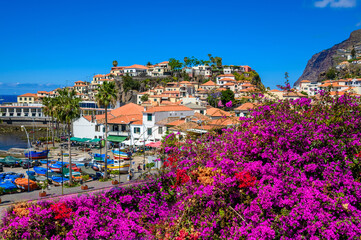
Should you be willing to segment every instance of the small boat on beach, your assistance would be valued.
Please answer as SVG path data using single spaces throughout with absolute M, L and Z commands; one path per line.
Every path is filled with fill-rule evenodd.
M 119 170 L 119 172 L 123 172 L 125 173 L 129 171 L 130 163 L 127 163 L 123 161 L 115 160 L 114 159 L 114 164 L 108 165 L 107 168 L 111 170 Z
M 28 190 L 28 187 L 30 191 L 32 191 L 38 188 L 38 185 L 33 181 L 29 179 L 23 178 L 17 178 L 16 180 L 15 178 L 14 184 L 20 189 L 24 190 Z
M 46 174 L 48 170 L 49 169 L 41 167 L 35 166 L 34 165 L 33 169 L 37 175 L 44 176 L 46 176 Z
M 50 150 L 44 150 L 40 152 L 36 151 L 25 151 L 25 156 L 26 158 L 35 159 L 46 159 Z
M 91 162 L 91 159 L 90 158 L 82 157 L 77 159 L 72 159 L 72 163 L 77 164 L 84 163 L 82 164 L 87 163 Z
M 63 166 L 63 165 L 56 163 L 52 164 L 48 167 L 54 172 L 56 172 L 60 173 Z
M 95 159 L 94 160 L 100 161 L 104 161 L 105 155 L 106 154 L 100 154 L 96 153 L 91 156 Z M 110 157 L 108 154 L 107 156 L 108 160 Z
M 53 176 L 51 179 L 53 183 L 54 184 L 52 185 L 59 186 L 63 183 L 69 181 L 69 179 L 64 177 L 58 176 Z

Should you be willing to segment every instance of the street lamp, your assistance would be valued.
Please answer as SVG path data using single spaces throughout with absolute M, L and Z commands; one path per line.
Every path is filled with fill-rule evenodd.
M 30 185 L 29 178 L 29 171 L 30 157 L 31 153 L 30 148 L 30 142 L 28 133 L 25 127 L 22 125 L 21 127 L 22 131 L 24 130 L 26 134 L 28 142 L 28 161 L 27 165 L 28 169 L 28 192 L 30 191 L 29 186 Z

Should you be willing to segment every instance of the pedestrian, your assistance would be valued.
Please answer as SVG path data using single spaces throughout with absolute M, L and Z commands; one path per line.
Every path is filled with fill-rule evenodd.
M 139 163 L 137 170 L 138 168 L 138 172 L 142 171 L 141 170 L 141 167 Z

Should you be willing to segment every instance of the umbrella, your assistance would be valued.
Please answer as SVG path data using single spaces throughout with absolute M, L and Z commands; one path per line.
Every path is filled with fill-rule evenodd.
M 162 142 L 160 141 L 156 142 L 153 144 L 153 147 L 158 148 L 160 148 L 162 144 Z

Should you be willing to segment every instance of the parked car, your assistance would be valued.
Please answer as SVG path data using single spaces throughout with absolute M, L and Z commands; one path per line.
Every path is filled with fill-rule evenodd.
M 32 160 L 29 162 L 28 160 L 24 160 L 23 162 L 22 160 L 21 167 L 24 169 L 31 168 L 35 166 L 41 166 L 41 162 L 38 160 Z

